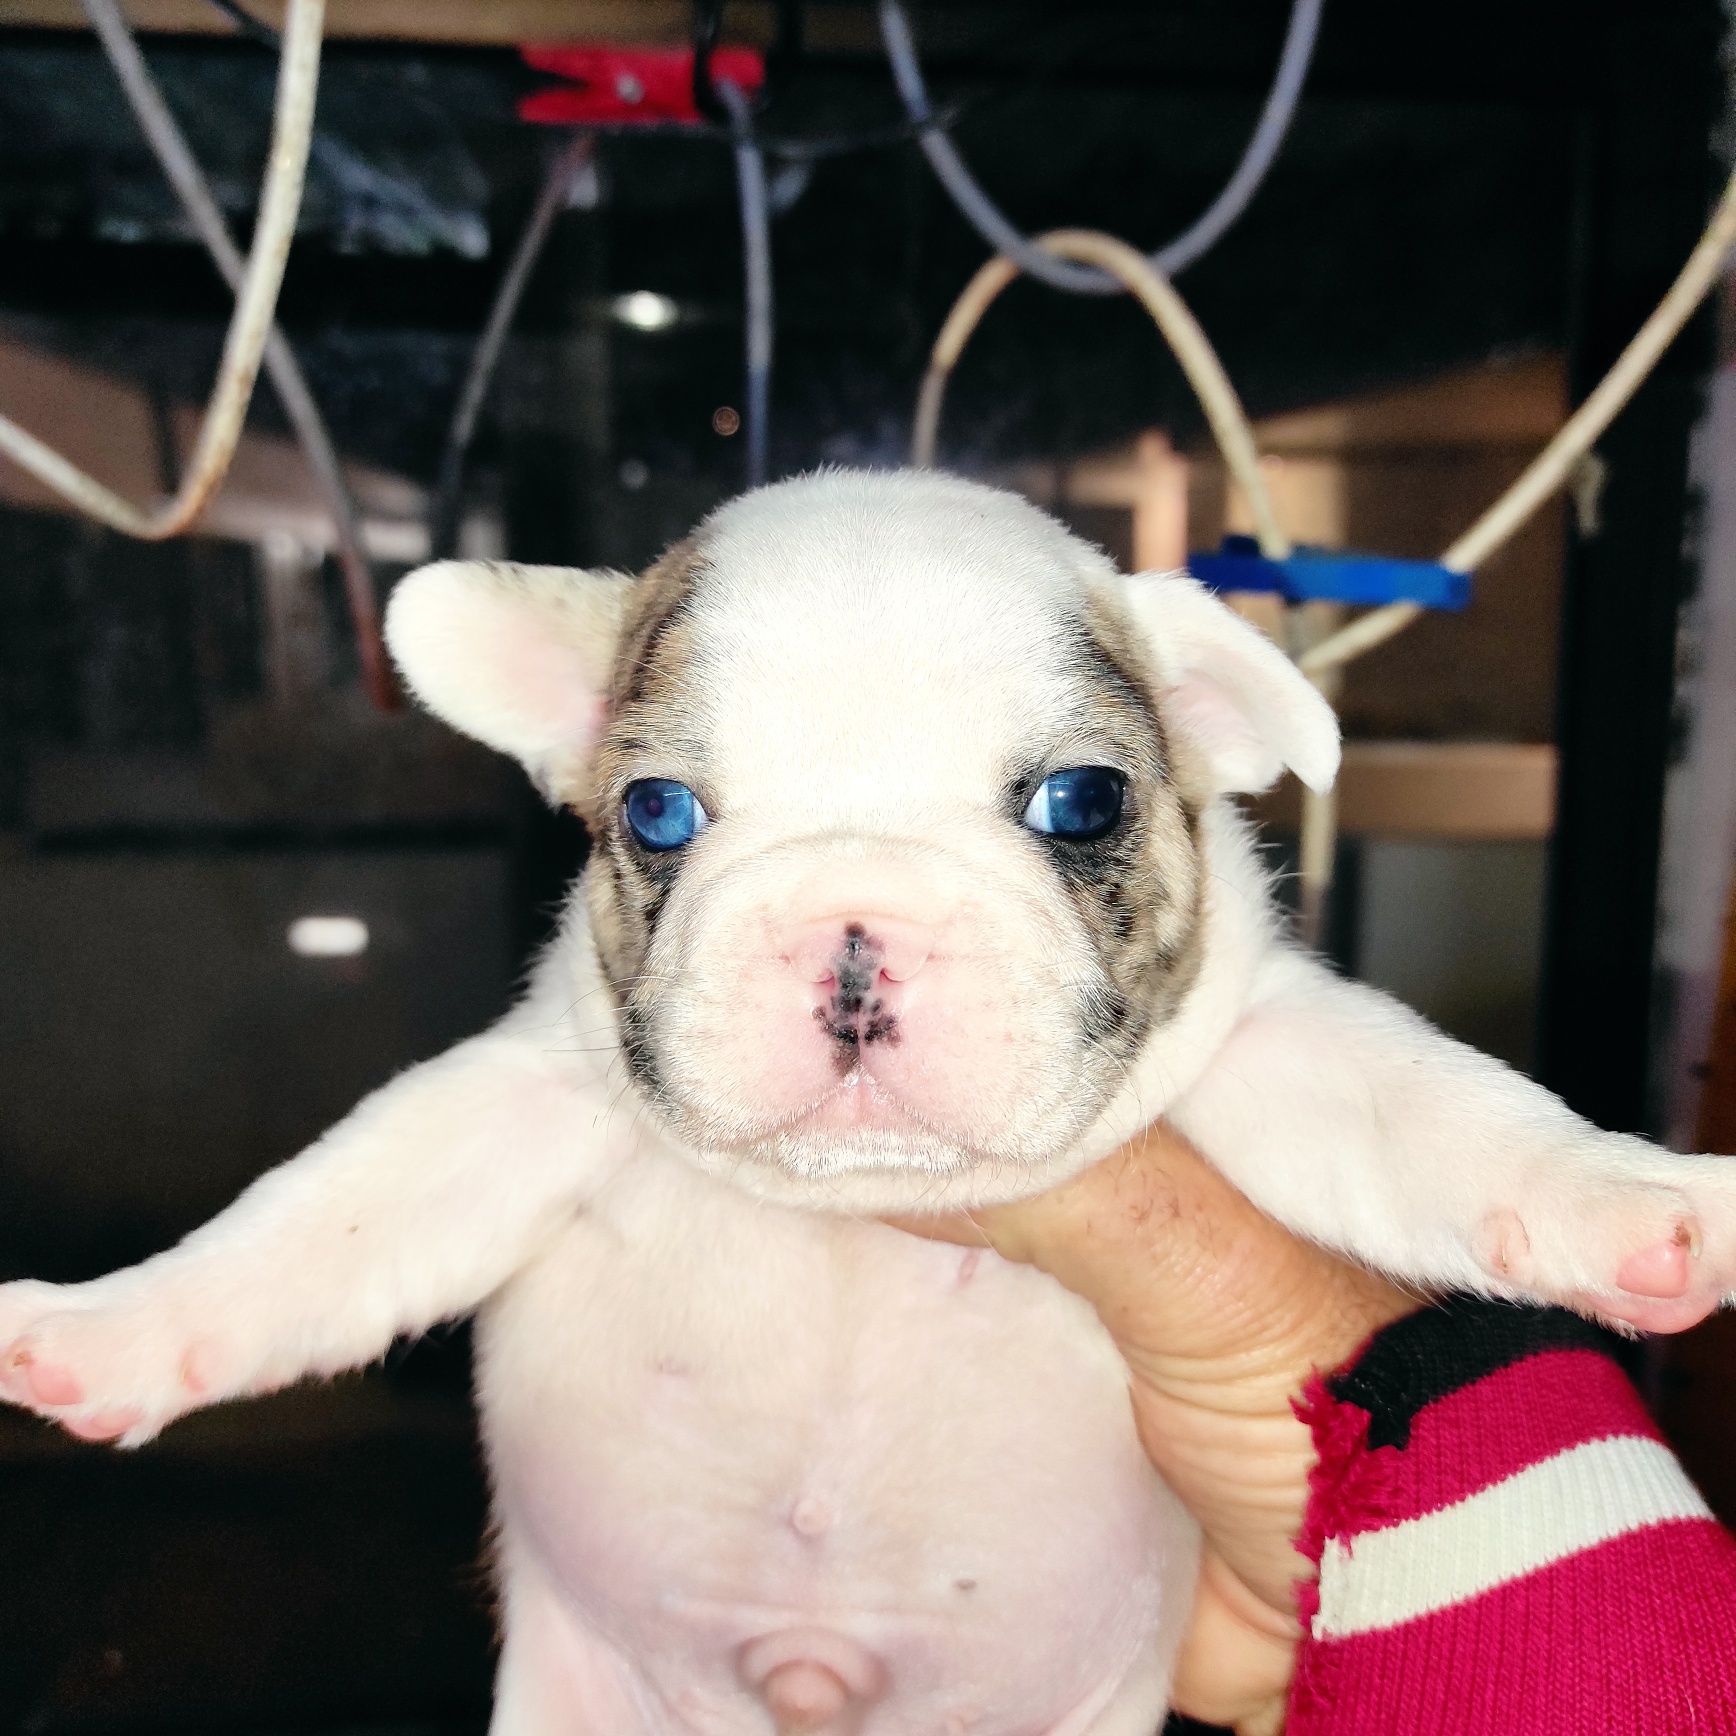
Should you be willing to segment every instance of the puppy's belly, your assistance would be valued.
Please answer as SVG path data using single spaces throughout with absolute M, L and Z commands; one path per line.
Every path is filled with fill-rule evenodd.
M 769 1208 L 700 1175 L 677 1157 L 649 1151 L 488 1309 L 481 1326 L 479 1383 L 508 1559 L 530 1560 L 545 1592 L 630 1665 L 652 1730 L 769 1731 L 759 1677 L 787 1656 L 810 1657 L 862 1688 L 865 1736 L 960 1729 L 974 1736 L 1022 1736 L 1088 1717 L 1130 1673 L 1172 1653 L 1192 1595 L 1196 1534 L 1139 1449 L 1119 1360 L 1089 1310 L 1035 1273 L 866 1224 Z

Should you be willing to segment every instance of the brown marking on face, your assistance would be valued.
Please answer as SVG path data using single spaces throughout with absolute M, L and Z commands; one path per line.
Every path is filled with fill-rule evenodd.
M 626 786 L 634 777 L 661 774 L 693 779 L 700 678 L 689 611 L 705 563 L 694 538 L 676 545 L 633 583 L 610 679 L 608 722 L 594 757 L 587 817 L 593 833 L 597 858 L 587 881 L 592 929 L 604 973 L 621 1015 L 626 1056 L 641 1084 L 655 1090 L 655 1071 L 642 1028 L 643 997 L 634 997 L 660 916 L 680 868 L 680 852 L 650 853 L 640 848 L 626 827 L 621 806 Z M 685 763 L 665 768 L 646 764 L 647 749 L 665 750 L 683 743 Z
M 1117 743 L 1128 782 L 1121 825 L 1099 841 L 1046 845 L 1100 968 L 1103 989 L 1085 1005 L 1085 1025 L 1090 1040 L 1119 1060 L 1130 1057 L 1150 1030 L 1172 1018 L 1199 971 L 1203 944 L 1201 920 L 1204 874 L 1197 834 L 1198 811 L 1176 784 L 1168 738 L 1129 631 L 1104 601 L 1088 596 L 1074 644 L 1083 684 L 1082 733 Z
M 610 693 L 611 714 L 613 719 L 655 698 L 671 673 L 665 640 L 681 631 L 692 599 L 695 582 L 704 567 L 695 538 L 689 537 L 674 545 L 634 582 L 611 676 Z

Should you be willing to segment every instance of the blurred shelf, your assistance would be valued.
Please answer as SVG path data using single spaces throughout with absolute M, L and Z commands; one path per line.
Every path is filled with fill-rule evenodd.
M 1454 742 L 1355 742 L 1347 743 L 1339 784 L 1340 829 L 1351 836 L 1448 841 L 1538 842 L 1549 838 L 1554 822 L 1557 754 L 1549 744 Z M 1299 820 L 1299 787 L 1291 779 L 1254 805 L 1261 822 L 1283 830 L 1294 830 Z

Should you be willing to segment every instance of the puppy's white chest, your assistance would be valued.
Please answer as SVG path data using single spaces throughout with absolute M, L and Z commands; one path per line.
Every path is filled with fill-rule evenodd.
M 870 1225 L 767 1207 L 699 1175 L 677 1157 L 648 1152 L 491 1307 L 482 1324 L 481 1392 L 502 1524 L 571 1628 L 575 1667 L 629 1682 L 621 1708 L 643 1730 L 768 1731 L 761 1677 L 784 1656 L 815 1656 L 860 1690 L 863 1735 L 955 1729 L 982 1736 L 1059 1727 L 1123 1681 L 1138 1654 L 1168 1650 L 1192 1593 L 1194 1532 L 1139 1450 L 1119 1362 L 1088 1310 L 1037 1274 Z

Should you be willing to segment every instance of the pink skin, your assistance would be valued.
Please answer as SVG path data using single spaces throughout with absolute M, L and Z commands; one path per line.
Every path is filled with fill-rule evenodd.
M 848 1728 L 855 1728 L 854 1716 L 884 1694 L 890 1684 L 884 1663 L 844 1636 L 825 1630 L 791 1629 L 767 1636 L 744 1647 L 736 1660 L 738 1673 L 744 1684 L 757 1690 L 772 1715 L 779 1736 L 798 1736 L 840 1728 L 840 1721 L 849 1718 Z
M 810 1661 L 791 1661 L 774 1670 L 761 1687 L 765 1701 L 781 1736 L 823 1730 L 837 1719 L 849 1703 L 849 1691 L 831 1670 Z

